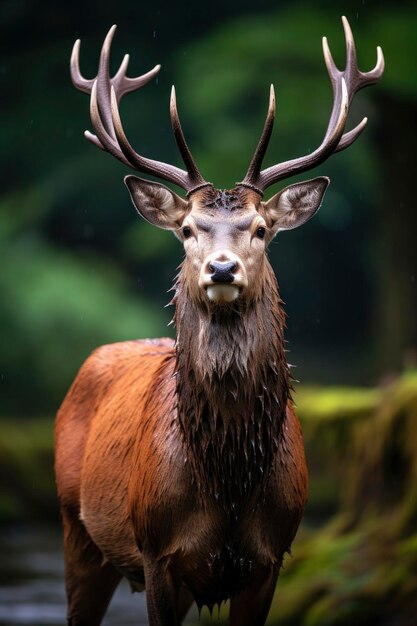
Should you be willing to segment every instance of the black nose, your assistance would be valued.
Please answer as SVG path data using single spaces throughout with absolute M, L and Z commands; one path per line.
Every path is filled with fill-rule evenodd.
M 225 283 L 229 283 L 233 282 L 234 278 L 233 272 L 235 272 L 237 268 L 237 264 L 234 262 L 227 262 L 211 261 L 209 264 L 209 269 L 212 273 L 211 278 L 213 282 Z

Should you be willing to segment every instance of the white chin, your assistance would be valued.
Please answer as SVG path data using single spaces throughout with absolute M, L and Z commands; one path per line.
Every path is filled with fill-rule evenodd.
M 210 301 L 218 303 L 225 302 L 230 303 L 237 299 L 239 295 L 239 288 L 236 286 L 228 284 L 214 284 L 207 287 L 207 295 Z

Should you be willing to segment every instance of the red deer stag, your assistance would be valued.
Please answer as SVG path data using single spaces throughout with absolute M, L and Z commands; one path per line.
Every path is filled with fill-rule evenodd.
M 175 284 L 175 320 L 177 339 L 138 340 L 101 347 L 91 355 L 81 369 L 58 413 L 56 424 L 56 473 L 64 530 L 68 624 L 94 626 L 100 624 L 111 597 L 122 576 L 128 578 L 134 590 L 146 590 L 150 626 L 180 625 L 192 603 L 210 608 L 230 598 L 230 625 L 235 626 L 260 626 L 265 623 L 285 553 L 289 551 L 301 519 L 307 496 L 307 473 L 300 427 L 291 401 L 289 372 L 283 348 L 284 314 L 275 277 L 265 250 L 276 233 L 300 226 L 317 213 L 330 180 L 322 177 L 289 186 L 264 202 L 263 191 L 276 182 L 314 167 L 352 144 L 366 125 L 366 118 L 352 130 L 345 132 L 349 105 L 356 91 L 379 80 L 385 63 L 379 47 L 376 67 L 366 74 L 358 70 L 354 43 L 348 21 L 343 18 L 347 55 L 346 69 L 339 71 L 323 38 L 324 57 L 333 89 L 333 108 L 322 144 L 310 154 L 260 170 L 275 118 L 275 100 L 272 86 L 265 126 L 244 180 L 230 190 L 218 190 L 203 179 L 184 138 L 172 89 L 170 111 L 174 135 L 186 170 L 147 158 L 134 151 L 123 130 L 118 107 L 123 95 L 144 85 L 159 72 L 159 65 L 139 78 L 126 78 L 127 55 L 113 79 L 109 75 L 109 54 L 115 27 L 110 30 L 103 45 L 97 78 L 86 80 L 79 71 L 79 40 L 75 44 L 71 61 L 71 74 L 75 87 L 91 95 L 90 108 L 95 135 L 86 132 L 87 139 L 132 168 L 164 179 L 186 190 L 186 200 L 160 184 L 129 176 L 125 180 L 138 213 L 153 225 L 173 231 L 183 244 L 186 255 Z

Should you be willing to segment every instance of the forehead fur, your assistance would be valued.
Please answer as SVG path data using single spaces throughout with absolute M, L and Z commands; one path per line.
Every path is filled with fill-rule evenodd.
M 247 211 L 250 205 L 256 207 L 259 202 L 259 196 L 246 188 L 240 187 L 236 187 L 230 190 L 216 189 L 213 187 L 207 187 L 199 193 L 198 202 L 199 207 L 204 210 L 204 214 L 215 217 L 222 213 L 231 214 L 236 214 Z

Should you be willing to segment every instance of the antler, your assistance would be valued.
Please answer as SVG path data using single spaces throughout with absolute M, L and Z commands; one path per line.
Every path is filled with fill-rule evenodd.
M 323 38 L 323 53 L 333 90 L 333 106 L 327 130 L 321 145 L 314 151 L 308 155 L 294 159 L 260 170 L 272 131 L 275 115 L 275 99 L 273 85 L 271 88 L 269 106 L 265 124 L 258 144 L 244 180 L 238 184 L 252 188 L 262 194 L 265 189 L 276 182 L 312 168 L 325 161 L 332 154 L 350 146 L 362 132 L 367 122 L 366 116 L 354 129 L 344 133 L 347 120 L 349 106 L 356 92 L 365 87 L 376 83 L 382 75 L 384 68 L 384 60 L 381 47 L 377 47 L 377 63 L 373 70 L 365 73 L 360 71 L 358 67 L 355 46 L 351 30 L 347 19 L 343 15 L 342 19 L 345 36 L 347 61 L 344 71 L 337 69 L 330 52 L 326 37 Z
M 73 48 L 70 65 L 71 76 L 74 86 L 87 94 L 91 94 L 90 103 L 90 116 L 96 135 L 85 130 L 85 136 L 89 141 L 103 150 L 108 152 L 125 164 L 139 171 L 162 178 L 178 185 L 190 193 L 198 188 L 211 184 L 204 181 L 195 163 L 191 153 L 186 143 L 177 111 L 174 87 L 172 88 L 170 109 L 171 121 L 175 138 L 184 163 L 186 167 L 186 171 L 175 166 L 144 157 L 135 152 L 127 139 L 122 126 L 118 106 L 121 99 L 125 94 L 138 89 L 148 83 L 160 70 L 160 65 L 156 65 L 153 69 L 143 75 L 136 78 L 127 78 L 126 73 L 130 55 L 125 55 L 119 69 L 113 78 L 110 78 L 109 69 L 110 48 L 116 28 L 114 24 L 107 34 L 101 50 L 98 73 L 96 79 L 86 79 L 80 74 L 79 61 L 80 40 L 76 41 Z

